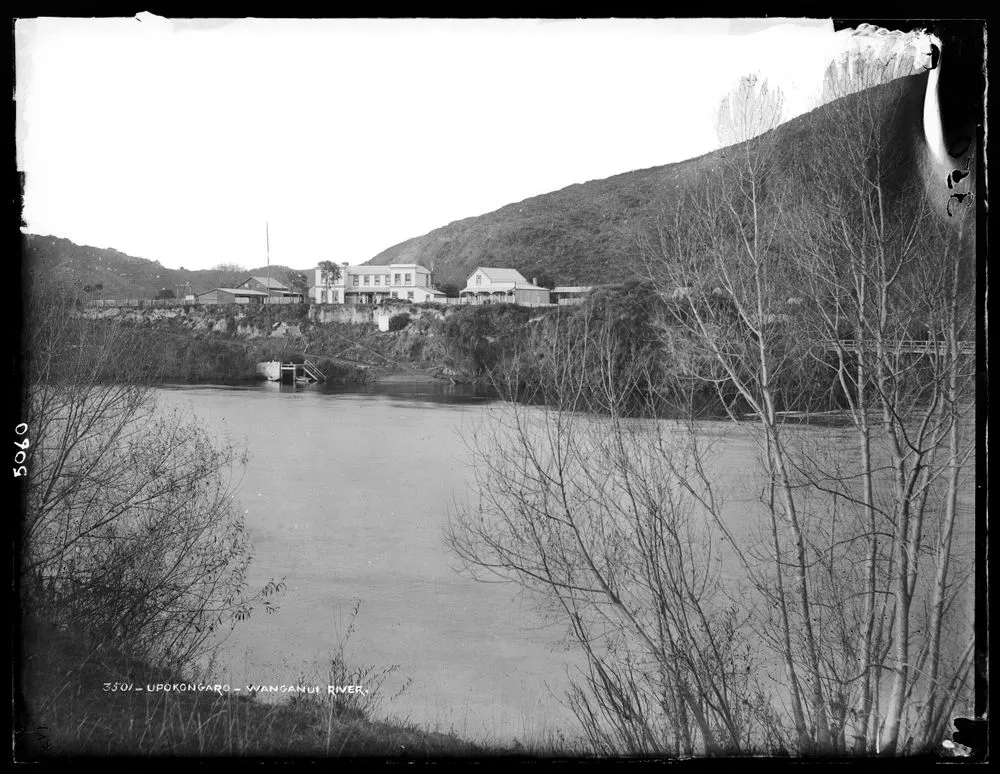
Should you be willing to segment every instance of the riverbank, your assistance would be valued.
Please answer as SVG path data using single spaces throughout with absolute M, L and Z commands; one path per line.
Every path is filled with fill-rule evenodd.
M 294 693 L 277 702 L 265 702 L 246 694 L 246 686 L 221 686 L 218 690 L 131 658 L 111 646 L 87 641 L 79 635 L 37 622 L 29 624 L 24 632 L 23 691 L 17 698 L 22 703 L 24 723 L 15 734 L 17 757 L 23 761 L 62 757 L 130 756 L 293 757 L 361 756 L 400 759 L 505 755 L 517 751 L 472 744 L 453 735 L 427 731 L 411 725 L 366 716 L 351 704 L 361 696 L 346 692 L 337 696 Z
M 494 349 L 487 340 L 526 322 L 525 309 L 495 310 L 425 304 L 383 308 L 323 307 L 302 304 L 256 309 L 241 307 L 181 307 L 162 309 L 84 307 L 81 313 L 101 325 L 125 325 L 138 340 L 134 349 L 149 379 L 157 383 L 237 383 L 257 379 L 256 364 L 262 361 L 302 362 L 306 357 L 318 365 L 332 385 L 433 381 L 468 384 L 486 382 L 485 371 L 495 357 L 484 354 Z M 483 320 L 497 320 L 484 327 Z

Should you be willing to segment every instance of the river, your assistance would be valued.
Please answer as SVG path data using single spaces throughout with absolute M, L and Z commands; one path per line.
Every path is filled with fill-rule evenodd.
M 509 584 L 479 582 L 457 571 L 457 562 L 441 540 L 449 512 L 475 501 L 467 441 L 470 431 L 503 407 L 475 387 L 435 383 L 391 384 L 347 390 L 293 389 L 268 383 L 237 387 L 203 386 L 160 389 L 162 404 L 189 408 L 211 434 L 247 447 L 251 456 L 237 491 L 256 550 L 248 581 L 257 586 L 283 577 L 288 587 L 274 616 L 258 611 L 235 628 L 212 672 L 235 687 L 251 684 L 326 685 L 326 665 L 351 621 L 351 609 L 361 604 L 344 653 L 349 664 L 399 667 L 384 683 L 383 714 L 478 741 L 542 743 L 561 731 L 571 736 L 576 722 L 562 703 L 570 683 L 569 674 L 584 662 L 563 644 L 563 628 L 543 618 L 537 607 Z M 726 437 L 716 478 L 736 481 L 754 467 L 755 449 L 744 434 Z M 731 492 L 725 507 L 737 525 L 758 505 L 759 487 L 742 482 L 742 497 Z M 412 682 L 399 696 L 392 696 L 408 679 Z
M 284 576 L 287 587 L 276 615 L 257 612 L 237 626 L 214 673 L 232 684 L 326 684 L 326 663 L 358 600 L 361 606 L 345 652 L 349 663 L 400 667 L 385 684 L 385 712 L 423 726 L 481 740 L 544 739 L 549 732 L 571 726 L 571 717 L 559 701 L 568 686 L 567 668 L 576 661 L 561 645 L 561 629 L 546 622 L 512 585 L 480 583 L 458 572 L 441 539 L 449 508 L 468 500 L 470 475 L 462 427 L 483 420 L 497 405 L 473 387 L 438 383 L 385 385 L 345 393 L 263 384 L 246 387 L 189 387 L 160 390 L 162 403 L 189 407 L 209 431 L 250 449 L 250 458 L 238 492 L 256 550 L 249 580 L 256 585 Z M 408 677 L 413 682 L 397 699 L 387 699 Z

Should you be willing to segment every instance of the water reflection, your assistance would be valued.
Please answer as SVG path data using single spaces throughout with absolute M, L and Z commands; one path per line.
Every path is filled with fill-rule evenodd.
M 391 383 L 358 388 L 256 384 L 177 386 L 159 393 L 164 408 L 188 405 L 208 432 L 246 447 L 251 456 L 237 493 L 256 549 L 248 581 L 258 586 L 273 578 L 285 578 L 288 590 L 276 615 L 254 615 L 233 630 L 212 674 L 233 684 L 283 684 L 319 680 L 355 601 L 362 602 L 357 628 L 347 646 L 350 663 L 401 667 L 387 686 L 391 695 L 410 677 L 414 685 L 384 708 L 390 713 L 428 727 L 457 731 L 470 739 L 542 739 L 550 731 L 573 727 L 561 700 L 567 689 L 566 669 L 577 661 L 561 647 L 563 627 L 551 625 L 512 585 L 479 583 L 454 571 L 456 560 L 446 550 L 441 537 L 448 510 L 476 498 L 465 440 L 471 427 L 489 419 L 498 406 L 481 387 L 446 383 Z
M 258 380 L 224 384 L 201 383 L 197 384 L 173 384 L 163 385 L 163 389 L 175 391 L 196 391 L 200 390 L 274 393 L 283 395 L 310 396 L 348 396 L 352 398 L 372 397 L 398 399 L 407 405 L 417 402 L 448 404 L 478 404 L 499 399 L 493 387 L 479 384 L 454 383 L 438 380 L 424 380 L 380 382 L 366 385 L 340 384 L 339 383 L 298 385 Z
M 417 402 L 427 402 L 453 404 L 460 403 L 479 403 L 497 399 L 496 392 L 491 388 L 481 385 L 453 383 L 441 381 L 417 381 L 409 382 L 400 381 L 358 386 L 332 385 L 307 387 L 306 389 L 319 389 L 328 394 L 349 394 L 353 396 L 376 396 L 402 399 L 408 403 Z M 282 385 L 290 391 L 291 386 Z

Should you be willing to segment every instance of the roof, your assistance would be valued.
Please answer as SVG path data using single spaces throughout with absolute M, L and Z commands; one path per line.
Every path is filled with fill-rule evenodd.
M 261 296 L 263 297 L 268 295 L 266 292 L 262 291 L 251 290 L 246 288 L 216 288 L 197 294 L 198 296 L 219 291 L 225 292 L 236 295 L 247 296 Z
M 487 267 L 478 267 L 468 278 L 466 284 L 466 289 L 470 289 L 476 287 L 471 284 L 472 280 L 475 275 L 480 273 L 484 275 L 489 279 L 491 283 L 513 283 L 515 289 L 538 290 L 548 291 L 548 289 L 537 285 L 527 280 L 521 273 L 514 269 Z
M 342 272 L 345 271 L 352 274 L 359 274 L 385 272 L 390 272 L 408 269 L 415 269 L 430 273 L 430 270 L 418 263 L 394 263 L 377 265 L 371 264 L 361 264 L 341 267 Z
M 557 293 L 583 293 L 591 291 L 593 286 L 558 286 L 552 289 L 552 292 Z
M 253 276 L 243 281 L 240 286 L 244 285 L 251 280 L 254 280 L 268 288 L 277 289 L 282 289 L 289 290 L 288 286 L 273 277 L 270 278 Z
M 376 265 L 360 264 L 343 267 L 341 267 L 341 273 L 360 274 L 370 273 L 391 272 L 391 265 Z
M 514 269 L 485 267 L 477 267 L 477 269 L 469 275 L 469 279 L 477 273 L 481 273 L 488 277 L 492 282 L 510 282 L 530 284 L 524 276 Z

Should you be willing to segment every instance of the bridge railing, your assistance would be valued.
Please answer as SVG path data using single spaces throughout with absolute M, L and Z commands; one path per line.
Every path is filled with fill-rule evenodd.
M 943 354 L 948 348 L 948 342 L 933 340 L 899 339 L 883 341 L 884 350 L 890 353 L 911 354 Z M 844 351 L 855 352 L 862 348 L 871 352 L 874 348 L 874 342 L 852 339 L 843 339 L 838 341 L 830 340 L 827 344 L 827 351 Z M 957 348 L 959 353 L 965 355 L 975 355 L 975 341 L 958 341 Z

